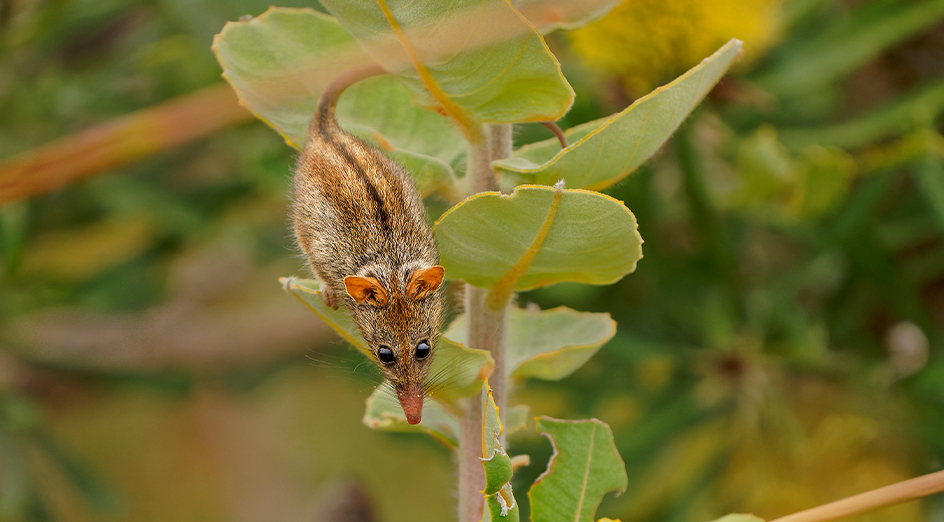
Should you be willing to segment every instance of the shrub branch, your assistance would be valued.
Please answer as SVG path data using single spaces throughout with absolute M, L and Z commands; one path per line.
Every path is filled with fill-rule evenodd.
M 944 491 L 944 471 L 939 471 L 880 488 L 776 519 L 770 522 L 826 522 L 863 513 L 880 508 L 917 499 Z

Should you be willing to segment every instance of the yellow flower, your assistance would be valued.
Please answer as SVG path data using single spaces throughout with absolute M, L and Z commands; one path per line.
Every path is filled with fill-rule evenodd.
M 699 0 L 625 0 L 622 4 L 604 18 L 585 27 L 569 33 L 571 44 L 578 55 L 591 67 L 620 76 L 630 94 L 634 96 L 644 95 L 663 80 L 669 79 L 697 64 L 731 38 L 737 38 L 745 42 L 745 56 L 742 60 L 742 65 L 760 56 L 776 40 L 778 13 L 781 0 L 717 0 L 710 2 Z

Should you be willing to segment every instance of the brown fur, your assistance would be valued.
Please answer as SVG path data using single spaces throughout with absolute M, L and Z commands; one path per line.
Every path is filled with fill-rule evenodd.
M 312 120 L 306 142 L 295 168 L 293 213 L 295 234 L 321 284 L 327 302 L 339 300 L 349 308 L 378 365 L 394 387 L 411 422 L 419 422 L 425 378 L 436 350 L 424 360 L 415 359 L 415 348 L 420 341 L 427 340 L 434 348 L 443 316 L 443 294 L 441 285 L 411 297 L 410 284 L 416 274 L 438 264 L 438 255 L 422 202 L 413 180 L 404 168 L 370 145 L 340 129 L 333 115 L 334 101 L 326 96 Z M 379 363 L 377 352 L 382 343 L 393 350 L 396 362 L 389 366 Z M 371 278 L 382 287 L 372 292 L 369 287 Z M 349 280 L 350 288 L 344 285 L 347 276 L 357 276 Z M 353 288 L 357 301 L 349 292 Z

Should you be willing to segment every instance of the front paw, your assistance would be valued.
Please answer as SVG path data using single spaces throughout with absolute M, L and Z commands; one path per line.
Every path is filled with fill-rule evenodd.
M 322 287 L 321 292 L 323 298 L 326 305 L 331 308 L 337 310 L 338 306 L 334 290 L 330 287 L 326 285 Z

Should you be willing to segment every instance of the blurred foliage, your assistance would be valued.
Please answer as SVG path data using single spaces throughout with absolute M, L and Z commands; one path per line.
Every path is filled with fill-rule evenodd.
M 517 391 L 535 414 L 567 418 L 598 417 L 610 425 L 629 474 L 627 494 L 605 500 L 601 511 L 628 521 L 704 521 L 735 510 L 771 518 L 944 466 L 944 144 L 944 3 L 939 0 L 787 0 L 783 2 L 628 2 L 593 28 L 549 38 L 578 97 L 562 124 L 572 126 L 610 114 L 655 85 L 690 67 L 731 36 L 746 40 L 747 58 L 653 160 L 607 192 L 634 210 L 645 244 L 637 272 L 610 287 L 558 284 L 522 296 L 547 308 L 562 304 L 613 315 L 620 330 L 586 366 L 560 383 L 529 382 Z M 361 426 L 361 409 L 377 377 L 278 289 L 276 276 L 303 271 L 284 224 L 292 151 L 262 123 L 253 123 L 38 198 L 0 207 L 0 520 L 243 520 L 309 518 L 317 511 L 318 490 L 336 475 L 355 475 L 377 507 L 378 520 L 444 520 L 453 513 L 449 453 L 418 437 L 375 433 Z M 0 159 L 220 80 L 209 44 L 226 20 L 263 12 L 269 3 L 252 0 L 6 0 L 0 3 Z M 551 455 L 547 440 L 521 431 L 511 439 L 512 451 L 532 455 L 532 465 L 515 471 L 514 487 L 524 492 Z M 944 500 L 933 498 L 870 514 L 870 521 L 939 520 L 944 514 Z M 531 123 L 516 133 L 519 145 L 549 136 Z M 394 483 L 424 493 L 423 503 L 408 502 Z
M 635 211 L 646 243 L 638 271 L 613 287 L 580 291 L 584 309 L 610 311 L 621 326 L 616 338 L 573 379 L 566 410 L 610 422 L 630 474 L 629 492 L 605 508 L 626 520 L 708 520 L 727 511 L 745 511 L 772 518 L 944 466 L 944 393 L 942 343 L 944 256 L 940 218 L 941 148 L 939 87 L 944 76 L 944 13 L 939 2 L 791 2 L 781 8 L 782 40 L 716 89 L 711 103 L 685 126 L 665 154 L 609 192 Z M 583 51 L 595 37 L 605 42 L 608 24 L 647 3 L 630 1 L 596 25 L 573 34 L 573 47 L 588 65 L 622 75 L 639 69 L 642 78 L 661 78 L 672 69 L 638 65 L 636 53 Z M 875 512 L 868 520 L 931 520 L 941 512 L 941 499 Z M 560 406 L 540 399 L 548 390 L 534 383 L 523 390 L 535 413 L 561 415 Z M 576 288 L 561 287 L 532 292 L 527 298 L 547 307 L 566 302 Z M 645 38 L 660 32 L 636 18 L 627 38 Z M 604 54 L 616 65 L 601 64 L 596 57 Z
M 781 0 L 721 0 L 708 3 L 696 0 L 681 0 L 669 2 L 657 0 L 625 0 L 619 7 L 599 21 L 571 32 L 568 36 L 577 55 L 590 66 L 618 77 L 629 94 L 635 98 L 644 95 L 654 88 L 699 63 L 731 38 L 737 38 L 744 42 L 745 55 L 740 66 L 745 67 L 762 55 L 779 37 L 778 15 Z

